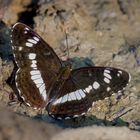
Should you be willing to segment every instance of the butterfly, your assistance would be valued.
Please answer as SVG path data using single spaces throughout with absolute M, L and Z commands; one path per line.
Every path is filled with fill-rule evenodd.
M 17 67 L 14 83 L 15 91 L 20 97 L 23 101 L 27 105 L 37 109 L 46 109 L 51 117 L 58 119 L 69 119 L 78 117 L 84 115 L 88 111 L 89 111 L 96 101 L 104 99 L 110 96 L 114 93 L 118 93 L 127 85 L 130 80 L 130 75 L 126 71 L 119 69 L 111 67 L 85 67 L 72 70 L 70 65 L 65 65 L 58 57 L 52 48 L 36 33 L 32 29 L 26 25 L 22 23 L 16 23 L 12 29 L 11 35 L 12 51 L 13 49 L 14 60 Z

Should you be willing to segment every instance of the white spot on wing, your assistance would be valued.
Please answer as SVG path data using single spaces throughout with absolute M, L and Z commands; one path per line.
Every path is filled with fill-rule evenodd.
M 111 75 L 107 73 L 103 73 L 105 74 L 103 75 L 109 79 L 112 79 Z
M 109 79 L 105 77 L 104 80 L 106 83 L 110 83 L 110 80 Z
M 62 97 L 61 97 L 58 99 L 54 102 L 53 101 L 53 105 L 60 104 L 60 103 L 62 99 Z
M 29 30 L 29 28 L 27 27 L 25 27 L 25 30 Z
M 37 41 L 33 39 L 28 39 L 28 42 L 35 44 L 37 44 Z
M 86 94 L 80 89 L 81 90 L 78 90 L 82 98 L 85 98 Z
M 33 69 L 37 69 L 37 64 L 36 66 L 37 61 L 35 60 L 30 61 L 32 62 L 31 66 Z
M 25 46 L 26 45 L 28 47 L 32 47 L 34 45 L 32 43 L 26 42 Z
M 87 113 L 84 112 L 80 115 L 85 115 Z
M 117 76 L 120 77 L 120 73 L 117 73 Z
M 45 101 L 47 98 L 47 97 L 45 85 L 40 72 L 39 70 L 34 71 L 36 70 L 30 72 L 31 76 L 31 78 L 34 82 L 36 85 L 36 86 L 39 90 L 39 91 Z M 36 73 L 38 74 L 35 74 Z M 35 75 L 32 75 L 33 74 Z
M 41 74 L 39 70 L 33 70 L 29 73 L 32 75 Z
M 14 46 L 12 46 L 13 51 L 15 49 Z M 15 55 L 15 54 L 14 55 Z M 15 56 L 14 56 L 15 57 Z
M 27 31 L 25 29 L 24 34 L 27 34 Z
M 79 117 L 79 115 L 74 115 L 73 118 L 75 118 Z
M 71 101 L 72 100 L 70 96 L 68 96 L 68 101 Z
M 45 86 L 44 84 L 44 88 L 43 92 L 40 92 L 42 96 L 44 99 L 45 101 L 47 98 L 47 94 L 46 93 Z
M 68 94 L 66 94 L 66 95 L 62 97 L 61 103 L 64 103 L 68 101 Z
M 37 88 L 41 87 L 42 86 L 42 82 L 41 84 L 36 84 Z
M 53 104 L 55 105 L 60 103 L 64 103 L 68 101 L 79 100 L 80 100 L 86 96 L 86 94 L 80 89 L 81 90 L 77 90 L 65 95 L 64 96 L 57 99 Z
M 79 94 L 79 90 L 77 90 L 76 92 L 75 90 L 75 95 L 76 99 L 81 100 L 81 97 L 82 99 L 80 92 Z
M 62 118 L 61 117 L 57 117 L 57 119 L 62 120 Z
M 96 89 L 97 89 L 101 86 L 100 85 L 99 83 L 95 81 L 93 84 L 93 88 Z
M 72 93 L 69 93 L 69 97 L 70 96 L 72 100 L 76 100 L 76 97 L 74 92 L 70 92 Z
M 105 69 L 104 72 L 106 73 L 110 73 L 110 70 Z
M 44 83 L 42 78 L 38 79 L 36 79 L 34 80 L 35 84 L 39 84 L 42 83 L 43 84 Z
M 79 89 L 79 90 L 74 91 L 63 96 L 57 99 L 53 104 L 55 105 L 60 103 L 64 103 L 68 101 L 78 100 L 82 100 L 80 99 L 85 98 L 86 94 L 82 91 L 84 90 Z
M 35 69 L 38 69 L 35 67 L 37 67 L 36 63 L 33 63 L 32 61 L 31 67 Z
M 82 90 L 86 93 L 86 91 L 87 90 L 83 89 Z
M 31 78 L 33 80 L 41 78 L 41 75 L 32 75 Z
M 106 90 L 109 91 L 112 89 L 109 87 L 108 86 Z
M 71 118 L 69 117 L 65 117 L 66 120 Z
M 32 60 L 32 63 L 37 63 L 37 61 L 36 60 Z
M 122 74 L 122 71 L 119 70 L 118 72 L 121 74 Z
M 19 49 L 19 51 L 22 51 L 23 47 L 20 46 Z
M 35 36 L 33 37 L 38 43 L 39 39 L 39 38 Z
M 34 53 L 29 53 L 29 55 L 28 55 L 30 60 L 32 60 L 36 58 L 36 54 Z
M 85 89 L 87 93 L 90 93 L 91 89 L 92 91 L 92 86 L 90 85 L 86 88 Z

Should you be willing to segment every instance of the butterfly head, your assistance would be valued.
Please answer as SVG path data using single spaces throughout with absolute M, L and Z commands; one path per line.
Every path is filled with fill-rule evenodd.
M 58 80 L 67 80 L 69 77 L 71 73 L 72 69 L 71 70 L 71 65 L 67 65 L 67 66 L 61 68 L 59 73 L 58 76 Z

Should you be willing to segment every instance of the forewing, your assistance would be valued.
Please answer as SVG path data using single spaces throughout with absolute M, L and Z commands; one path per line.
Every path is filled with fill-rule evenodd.
M 47 100 L 47 95 L 48 89 L 51 83 L 52 79 L 54 79 L 61 67 L 61 63 L 59 59 L 51 47 L 38 35 L 30 28 L 22 23 L 18 23 L 13 26 L 11 39 L 12 43 L 13 52 L 16 64 L 18 67 L 18 69 L 16 73 L 15 85 L 19 93 L 27 104 L 37 108 L 44 107 Z
M 99 100 L 105 99 L 105 97 L 109 97 L 110 96 L 114 93 L 120 92 L 128 83 L 130 81 L 130 77 L 128 73 L 120 69 L 113 68 L 109 67 L 89 67 L 87 68 L 82 68 L 72 71 L 70 78 L 64 84 L 62 89 L 58 93 L 60 96 L 48 105 L 47 109 L 49 113 L 50 114 L 54 117 L 61 118 L 68 118 L 77 117 L 83 115 L 95 104 L 93 103 Z

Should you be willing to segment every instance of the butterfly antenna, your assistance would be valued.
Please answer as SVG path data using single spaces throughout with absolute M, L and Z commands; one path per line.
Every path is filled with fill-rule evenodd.
M 66 42 L 67 52 L 68 58 L 69 60 L 70 56 L 68 44 L 68 37 L 66 32 L 65 30 Z

